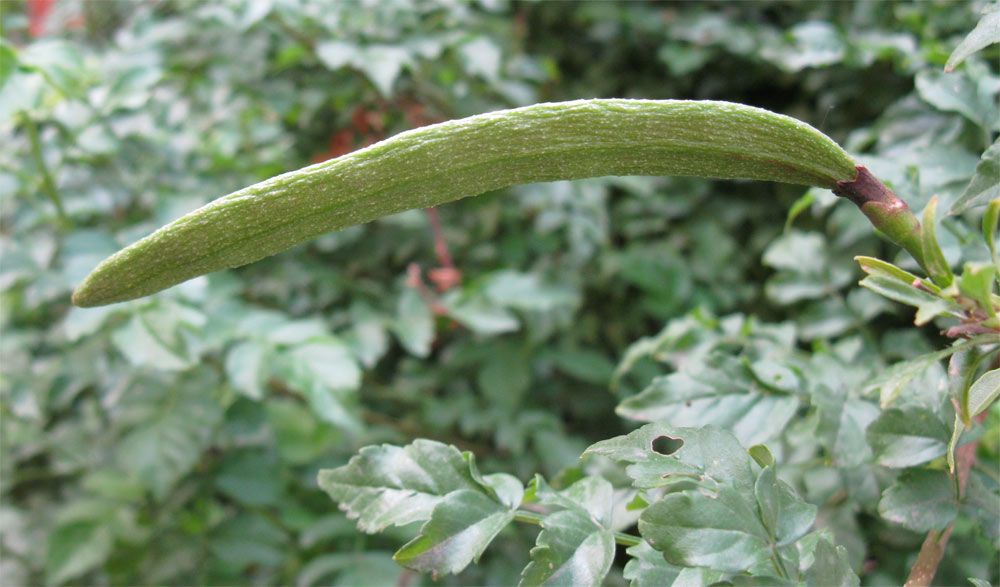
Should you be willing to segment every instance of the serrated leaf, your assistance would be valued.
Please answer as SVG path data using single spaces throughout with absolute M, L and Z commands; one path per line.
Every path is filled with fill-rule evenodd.
M 994 369 L 985 373 L 970 387 L 968 397 L 968 408 L 970 416 L 974 416 L 986 410 L 1000 395 L 1000 369 Z
M 883 408 L 891 404 L 902 391 L 908 383 L 933 365 L 957 351 L 953 348 L 947 348 L 935 352 L 926 354 L 910 360 L 897 363 L 875 375 L 865 386 L 865 390 L 879 390 L 880 404 Z
M 935 70 L 923 70 L 918 73 L 915 79 L 915 85 L 920 97 L 940 110 L 959 113 L 983 128 L 988 129 L 997 123 L 997 108 L 990 97 L 981 95 L 976 84 L 965 72 L 945 73 Z
M 714 363 L 695 373 L 681 372 L 657 378 L 639 394 L 623 400 L 615 410 L 620 416 L 646 422 L 661 422 L 680 427 L 698 427 L 712 424 L 730 430 L 743 445 L 761 444 L 780 434 L 797 410 L 799 403 L 796 396 L 770 392 L 755 382 L 746 368 L 739 360 L 728 357 L 717 357 Z M 794 380 L 795 374 L 789 370 L 786 374 L 787 380 Z
M 950 431 L 937 415 L 925 408 L 917 407 L 909 407 L 904 410 L 896 409 L 885 410 L 867 429 L 866 436 L 875 453 L 876 461 L 881 465 L 892 468 L 913 467 L 945 455 L 950 435 Z
M 751 458 L 730 432 L 709 427 L 699 429 L 679 428 L 653 422 L 629 434 L 596 443 L 587 449 L 584 454 L 599 454 L 615 460 L 629 462 L 625 472 L 634 480 L 634 486 L 638 488 L 653 488 L 704 476 L 716 482 L 731 485 L 743 492 L 751 493 L 755 481 L 751 467 Z M 654 451 L 654 443 L 661 438 L 681 439 L 684 445 L 668 456 Z
M 869 401 L 848 396 L 846 391 L 838 388 L 832 389 L 826 386 L 821 386 L 813 393 L 812 402 L 817 408 L 819 419 L 817 431 L 827 450 L 831 451 L 833 463 L 839 467 L 850 468 L 858 467 L 871 458 L 871 450 L 865 440 L 865 430 L 880 414 L 878 407 Z
M 755 506 L 740 492 L 728 486 L 721 486 L 715 495 L 697 490 L 670 493 L 646 509 L 639 518 L 638 527 L 641 535 L 672 564 L 683 566 L 705 566 L 716 570 L 735 573 L 742 572 L 769 558 L 769 535 L 757 514 Z
M 702 567 L 687 568 L 669 564 L 663 557 L 662 553 L 653 549 L 647 542 L 643 541 L 639 544 L 628 548 L 626 552 L 632 557 L 626 564 L 623 571 L 624 578 L 630 580 L 632 587 L 646 587 L 701 586 L 711 585 L 723 580 L 727 575 L 722 572 Z
M 943 530 L 954 520 L 958 512 L 958 506 L 954 493 L 954 484 L 947 471 L 923 469 L 913 469 L 902 474 L 884 493 L 878 507 L 879 514 L 884 518 L 918 532 L 926 532 L 932 529 Z
M 945 71 L 950 72 L 969 56 L 991 44 L 1000 42 L 1000 7 L 994 4 L 986 6 L 983 14 L 976 26 L 963 40 L 952 53 L 946 62 Z
M 515 518 L 512 509 L 496 501 L 481 491 L 461 489 L 448 494 L 433 509 L 430 520 L 421 527 L 419 536 L 399 549 L 394 556 L 394 560 L 407 567 L 415 570 L 441 574 L 458 573 L 471 562 L 478 559 L 497 534 Z
M 1000 138 L 983 153 L 980 160 L 975 169 L 975 174 L 966 188 L 953 204 L 950 213 L 958 214 L 974 207 L 984 205 L 993 200 L 1000 197 Z
M 176 348 L 171 348 L 163 338 L 161 332 L 152 330 L 140 314 L 135 314 L 125 325 L 114 332 L 111 338 L 116 348 L 133 364 L 137 366 L 172 371 L 186 369 L 192 365 L 192 360 Z
M 357 519 L 358 528 L 369 533 L 378 532 L 389 526 L 406 524 L 429 519 L 435 506 L 449 493 L 463 489 L 479 491 L 479 487 L 470 472 L 471 455 L 467 457 L 451 446 L 434 441 L 420 439 L 404 447 L 388 445 L 363 447 L 345 466 L 335 469 L 320 470 L 318 483 L 351 519 Z
M 818 540 L 814 553 L 814 561 L 805 574 L 804 583 L 808 585 L 816 585 L 844 587 L 855 587 L 860 585 L 860 580 L 851 567 L 846 549 L 842 546 L 834 546 L 827 540 Z
M 577 481 L 564 490 L 556 492 L 547 484 L 541 476 L 535 475 L 535 494 L 540 503 L 548 505 L 556 505 L 569 509 L 579 509 L 591 517 L 597 522 L 606 526 L 610 525 L 613 505 L 614 489 L 610 482 L 601 477 L 587 476 Z
M 222 413 L 216 401 L 199 389 L 188 391 L 172 391 L 169 399 L 160 406 L 158 412 L 123 437 L 118 446 L 118 461 L 125 468 L 136 473 L 145 486 L 161 499 L 167 495 L 176 481 L 192 469 L 210 442 L 216 427 L 222 418 Z
M 538 536 L 535 547 L 530 550 L 531 562 L 525 567 L 520 584 L 524 586 L 545 585 L 565 585 L 569 586 L 600 585 L 613 563 L 615 552 L 615 542 L 613 532 L 597 523 L 582 509 L 566 509 L 546 516 L 541 522 L 542 530 Z

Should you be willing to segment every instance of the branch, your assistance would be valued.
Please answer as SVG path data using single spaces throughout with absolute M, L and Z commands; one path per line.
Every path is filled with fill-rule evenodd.
M 911 570 L 904 587 L 926 587 L 930 585 L 946 550 L 948 542 L 954 528 L 954 522 L 943 531 L 931 530 L 928 534 L 922 546 L 917 559 Z M 956 463 L 956 472 L 959 488 L 959 499 L 963 494 L 971 470 L 976 461 L 976 453 L 978 446 L 978 440 L 968 443 L 956 449 L 955 453 Z M 986 411 L 973 418 L 980 424 L 985 419 Z

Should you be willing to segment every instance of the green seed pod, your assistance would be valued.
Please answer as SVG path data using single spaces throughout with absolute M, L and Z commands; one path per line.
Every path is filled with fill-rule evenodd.
M 856 177 L 855 163 L 835 142 L 805 123 L 758 108 L 726 102 L 598 99 L 542 104 L 484 114 L 408 131 L 352 153 L 263 181 L 218 199 L 164 227 L 102 262 L 75 291 L 72 302 L 80 306 L 97 306 L 143 297 L 202 274 L 251 263 L 323 234 L 408 209 L 432 206 L 516 184 L 615 175 L 670 175 L 754 179 L 833 188 Z

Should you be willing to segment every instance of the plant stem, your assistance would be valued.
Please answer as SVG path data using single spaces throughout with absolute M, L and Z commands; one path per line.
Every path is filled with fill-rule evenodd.
M 515 520 L 522 522 L 540 525 L 546 515 L 521 509 L 515 511 Z M 628 547 L 639 545 L 643 540 L 639 537 L 621 532 L 613 532 L 616 544 Z
M 879 231 L 885 234 L 892 241 L 906 250 L 929 275 L 921 242 L 921 225 L 904 201 L 897 196 L 863 166 L 858 166 L 856 179 L 848 182 L 839 182 L 832 192 L 853 202 Z
M 954 522 L 943 531 L 931 530 L 928 534 L 922 546 L 917 559 L 911 570 L 904 587 L 926 587 L 930 585 L 936 573 L 939 564 L 944 554 L 954 526 Z M 959 489 L 959 498 L 961 498 L 971 470 L 976 461 L 977 440 L 964 445 L 956 449 L 956 472 Z M 976 416 L 975 420 L 980 423 L 985 419 L 986 411 Z
M 52 177 L 43 157 L 39 136 L 36 124 L 29 114 L 23 112 L 21 117 L 30 140 L 32 156 L 39 170 L 42 181 L 42 190 L 55 206 L 59 219 L 65 223 L 68 219 L 57 191 Z

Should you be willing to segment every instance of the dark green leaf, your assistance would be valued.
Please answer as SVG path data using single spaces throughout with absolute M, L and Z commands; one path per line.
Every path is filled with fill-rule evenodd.
M 879 504 L 879 513 L 883 518 L 902 525 L 915 532 L 926 532 L 932 529 L 943 530 L 954 520 L 958 512 L 958 506 L 954 493 L 954 482 L 946 471 L 922 469 L 913 469 L 902 474 L 885 492 Z
M 755 506 L 740 492 L 728 486 L 720 486 L 716 494 L 695 490 L 690 490 L 668 494 L 645 510 L 639 520 L 639 533 L 657 550 L 663 552 L 666 560 L 672 564 L 684 566 L 704 566 L 724 572 L 741 572 L 769 558 L 769 535 L 757 514 Z
M 951 214 L 959 214 L 970 208 L 987 204 L 1000 196 L 1000 140 L 996 140 L 982 155 L 982 158 L 976 167 L 975 174 L 963 193 L 956 199 L 951 208 Z
M 950 436 L 950 431 L 937 415 L 925 408 L 909 407 L 904 410 L 896 409 L 887 410 L 867 428 L 866 436 L 875 453 L 876 461 L 883 466 L 894 468 L 912 467 L 944 456 Z
M 819 540 L 814 553 L 814 561 L 805 574 L 805 583 L 809 585 L 817 585 L 847 587 L 855 587 L 860 585 L 860 580 L 851 568 L 845 547 L 839 545 L 835 547 L 827 540 Z
M 46 565 L 49 571 L 49 581 L 53 584 L 61 584 L 77 577 L 103 563 L 111 553 L 113 538 L 111 528 L 102 520 L 74 520 L 56 527 L 49 539 L 48 551 Z
M 594 444 L 586 450 L 585 454 L 599 454 L 615 460 L 629 462 L 625 472 L 635 481 L 634 486 L 641 488 L 653 488 L 703 476 L 718 482 L 736 487 L 740 492 L 751 493 L 754 483 L 750 456 L 730 432 L 709 427 L 698 429 L 680 428 L 654 423 L 645 426 L 631 433 Z M 662 438 L 683 440 L 683 446 L 667 456 L 654 450 L 654 443 Z

